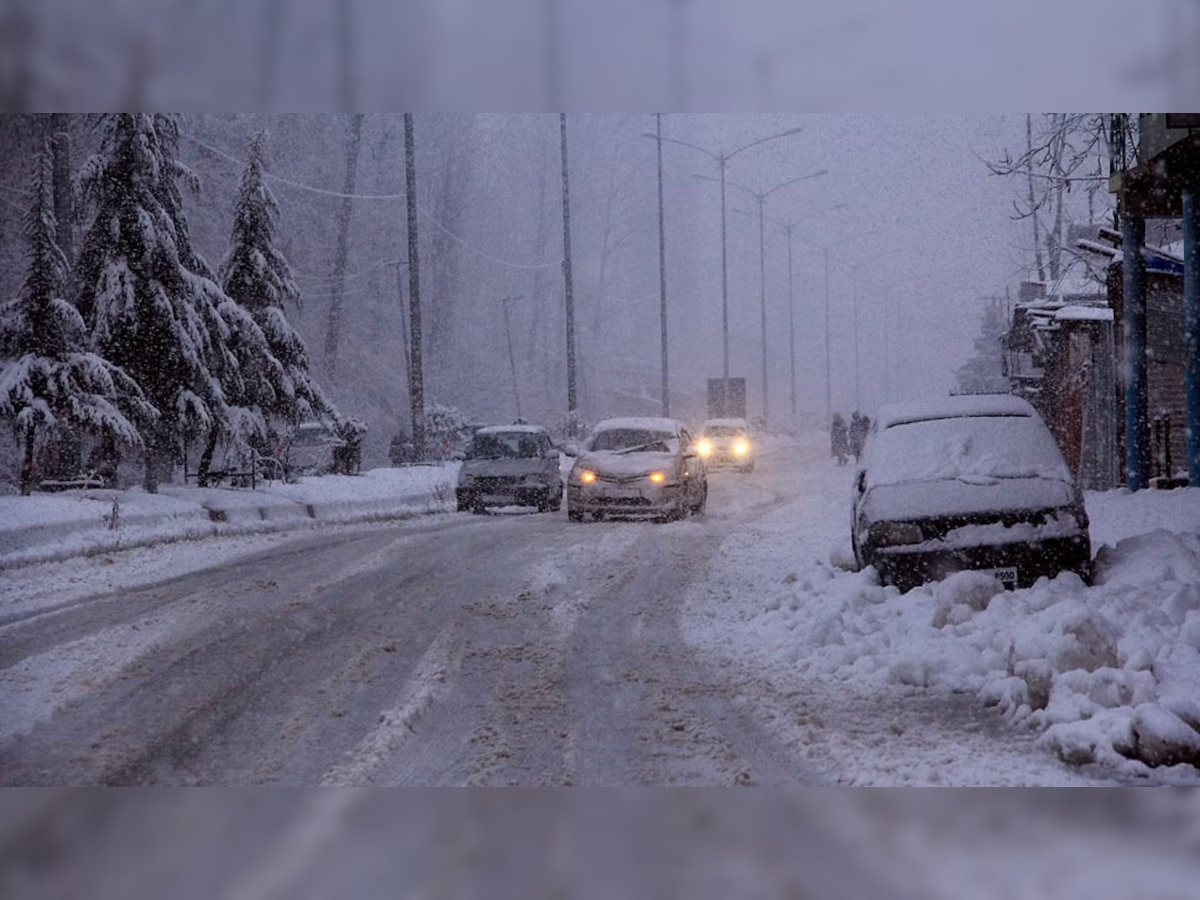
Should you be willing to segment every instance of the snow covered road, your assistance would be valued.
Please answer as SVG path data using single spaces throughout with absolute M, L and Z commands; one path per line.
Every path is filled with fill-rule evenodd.
M 631 522 L 568 524 L 564 515 L 441 515 L 395 524 L 212 542 L 210 569 L 174 545 L 83 561 L 111 592 L 92 597 L 82 570 L 74 587 L 0 620 L 0 680 L 6 703 L 0 722 L 0 781 L 7 784 L 577 785 L 1093 784 L 1099 776 L 1063 764 L 973 694 L 911 685 L 864 685 L 806 674 L 805 640 L 787 653 L 785 629 L 748 647 L 764 616 L 777 617 L 863 587 L 866 575 L 842 570 L 848 468 L 833 467 L 816 444 L 774 445 L 752 475 L 714 473 L 707 517 L 670 524 Z M 185 553 L 193 570 L 161 582 L 171 553 Z

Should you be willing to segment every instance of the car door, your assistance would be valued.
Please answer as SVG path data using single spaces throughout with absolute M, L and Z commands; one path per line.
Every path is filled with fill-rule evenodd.
M 694 440 L 687 430 L 681 428 L 679 434 L 679 443 L 684 474 L 684 491 L 688 505 L 694 505 L 698 503 L 704 487 L 704 468 L 703 463 L 697 451 Z

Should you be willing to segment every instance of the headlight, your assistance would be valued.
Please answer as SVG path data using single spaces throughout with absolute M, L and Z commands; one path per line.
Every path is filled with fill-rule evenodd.
M 580 481 L 585 484 L 593 484 L 597 479 L 596 473 L 589 470 L 583 470 L 580 474 Z
M 660 471 L 656 471 L 651 473 L 650 473 L 648 477 L 651 482 L 657 484 L 663 484 L 666 480 L 666 474 Z
M 702 438 L 697 443 L 696 448 L 698 453 L 703 457 L 707 457 L 711 455 L 713 451 L 713 444 L 708 438 Z
M 749 442 L 743 439 L 739 439 L 734 443 L 733 450 L 736 456 L 746 456 L 750 451 L 750 446 Z

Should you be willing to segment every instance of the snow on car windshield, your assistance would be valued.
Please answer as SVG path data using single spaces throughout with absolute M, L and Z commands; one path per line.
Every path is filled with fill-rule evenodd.
M 1039 420 L 1024 416 L 979 416 L 913 422 L 892 426 L 875 435 L 865 463 L 874 485 L 957 479 L 978 479 L 1043 477 L 1071 481 L 1071 475 L 1051 434 Z
M 745 435 L 745 428 L 725 425 L 711 425 L 705 427 L 704 433 L 708 436 L 713 437 L 735 437 Z
M 614 451 L 646 446 L 658 443 L 664 444 L 670 452 L 675 452 L 676 447 L 675 436 L 668 432 L 633 429 L 607 429 L 596 433 L 592 438 L 588 449 L 594 451 Z

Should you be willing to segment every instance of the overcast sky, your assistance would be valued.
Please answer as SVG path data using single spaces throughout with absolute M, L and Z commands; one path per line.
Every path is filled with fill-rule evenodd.
M 765 215 L 797 223 L 793 239 L 800 377 L 810 391 L 814 381 L 823 393 L 825 276 L 823 247 L 828 245 L 833 407 L 848 411 L 854 403 L 854 287 L 857 278 L 859 305 L 859 393 L 862 407 L 871 409 L 884 399 L 886 361 L 892 359 L 896 397 L 949 391 L 978 331 L 984 298 L 1014 291 L 1030 261 L 1028 223 L 1014 221 L 1012 200 L 1021 185 L 989 174 L 982 159 L 997 159 L 1006 147 L 1018 153 L 1024 143 L 1024 116 L 904 115 L 671 115 L 665 120 L 664 133 L 718 152 L 729 152 L 758 138 L 802 126 L 805 131 L 739 153 L 726 165 L 729 210 L 757 214 L 757 200 L 731 185 L 732 181 L 761 192 L 798 176 L 828 168 L 827 175 L 778 189 L 766 199 Z M 756 397 L 761 371 L 759 249 L 756 216 L 731 212 L 728 218 L 730 300 L 734 374 L 746 374 Z M 720 312 L 720 187 L 694 178 L 690 210 L 694 242 L 711 246 L 710 265 L 700 274 L 703 297 Z M 786 237 L 769 223 L 766 238 L 769 350 L 780 357 L 786 344 L 776 339 L 787 326 Z M 716 164 L 689 148 L 670 145 L 663 155 L 667 169 L 717 176 Z M 899 356 L 884 356 L 885 328 L 890 330 Z M 786 388 L 772 398 L 775 409 L 784 409 Z M 770 372 L 788 361 L 768 358 Z M 788 383 L 785 369 L 772 382 Z

